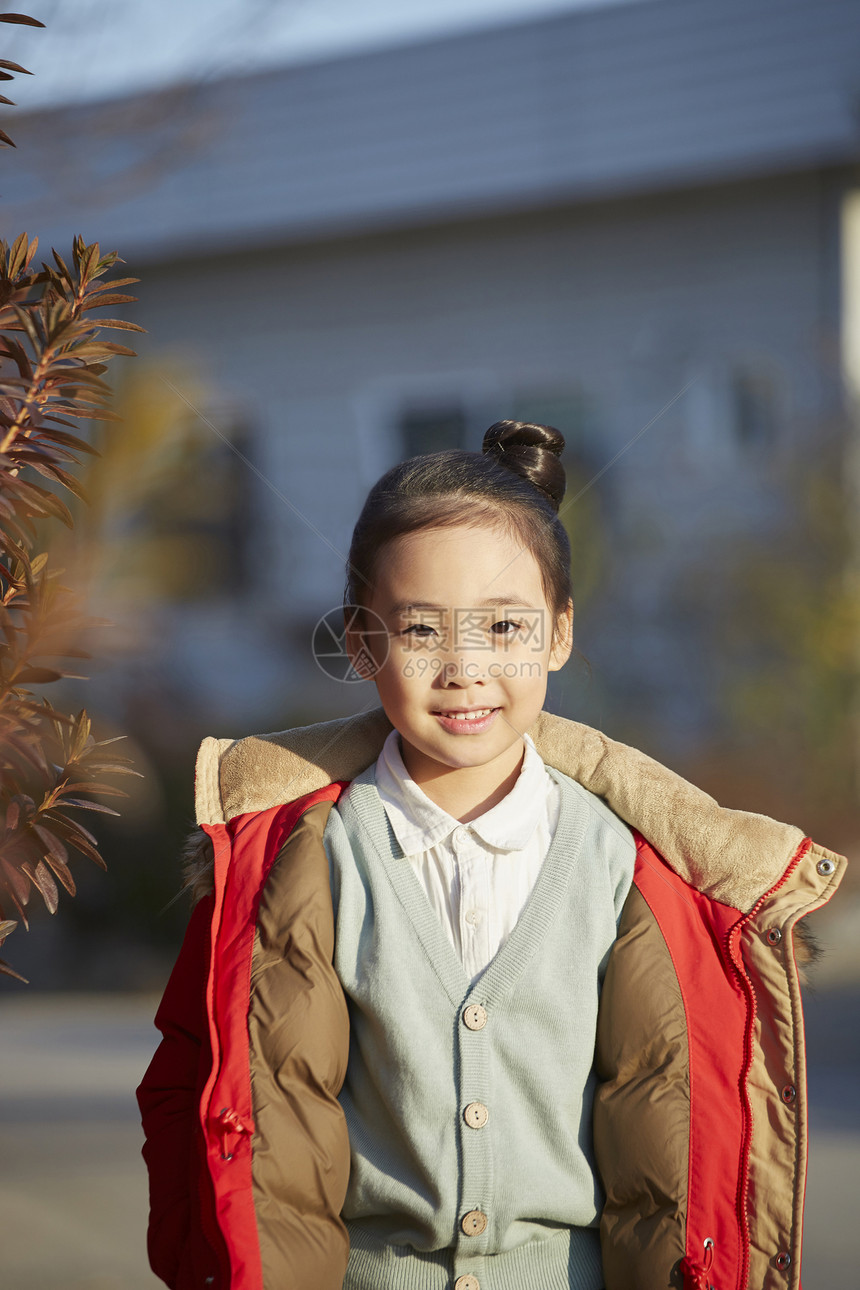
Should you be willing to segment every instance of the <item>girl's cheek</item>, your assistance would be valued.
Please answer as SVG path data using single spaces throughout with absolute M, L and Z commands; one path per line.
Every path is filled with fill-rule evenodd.
M 400 674 L 405 680 L 422 679 L 429 679 L 435 676 L 441 667 L 441 660 L 425 654 L 413 654 L 405 654 L 400 661 Z

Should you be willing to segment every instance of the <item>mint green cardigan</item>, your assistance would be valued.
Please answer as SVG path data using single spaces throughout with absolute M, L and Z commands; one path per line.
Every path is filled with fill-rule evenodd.
M 340 1100 L 346 1115 L 352 1152 L 350 1182 L 344 1209 L 352 1249 L 343 1290 L 449 1290 L 456 1278 L 484 1290 L 597 1290 L 603 1285 L 597 1225 L 601 1204 L 591 1140 L 592 1070 L 599 987 L 620 912 L 632 882 L 635 848 L 630 830 L 601 800 L 558 771 L 549 770 L 563 787 L 558 827 L 534 890 L 512 935 L 473 986 L 398 845 L 376 790 L 372 766 L 355 780 L 331 812 L 323 838 L 330 861 L 335 914 L 335 967 L 347 995 L 351 1025 L 350 1064 Z

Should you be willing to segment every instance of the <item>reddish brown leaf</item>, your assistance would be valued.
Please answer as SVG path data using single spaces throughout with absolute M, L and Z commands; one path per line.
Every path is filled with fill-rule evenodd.
M 63 843 L 49 830 L 34 824 L 33 830 L 42 841 L 45 848 L 44 860 L 51 868 L 70 895 L 75 896 L 76 888 L 74 880 L 68 865 L 68 853 Z
M 93 762 L 86 758 L 85 764 L 88 772 L 117 774 L 120 775 L 131 775 L 139 778 L 143 778 L 142 773 L 134 769 L 128 764 L 126 764 L 127 759 L 118 760 L 117 762 Z
M 16 277 L 20 269 L 23 265 L 28 243 L 28 239 L 26 233 L 21 233 L 15 240 L 11 248 L 9 258 L 9 276 L 12 278 Z
M 27 15 L 14 12 L 0 14 L 0 22 L 11 24 L 22 25 L 38 28 L 44 28 L 45 24 L 38 20 Z
M 29 267 L 38 247 L 38 243 L 39 241 L 38 236 L 34 236 L 31 240 L 25 260 L 25 267 Z
M 33 508 L 33 514 L 42 516 L 54 515 L 70 528 L 74 528 L 74 520 L 67 506 L 54 494 L 38 485 L 17 478 L 13 480 L 3 480 L 7 491 L 14 491 Z
M 55 479 L 81 500 L 88 502 L 89 498 L 83 486 L 73 475 L 56 465 L 32 461 L 31 466 L 48 477 Z
M 0 873 L 5 879 L 12 897 L 19 909 L 23 913 L 20 907 L 27 904 L 29 897 L 29 884 L 18 866 L 4 857 L 0 857 Z
M 75 781 L 69 785 L 69 789 L 76 794 L 85 793 L 94 793 L 100 795 L 119 797 L 128 797 L 127 793 L 114 786 L 98 782 L 91 782 Z M 62 799 L 62 804 L 67 804 L 72 800 L 64 795 Z
M 13 758 L 17 757 L 20 762 L 25 763 L 33 767 L 38 774 L 45 776 L 48 772 L 48 767 L 40 744 L 34 739 L 30 742 L 23 738 L 10 734 L 4 734 L 4 747 L 7 757 Z
M 65 862 L 68 862 L 68 852 L 62 841 L 50 830 L 35 822 L 32 827 L 34 832 L 42 841 L 46 856 L 50 854 Z
M 86 341 L 80 344 L 75 343 L 73 352 L 76 357 L 90 356 L 95 357 L 111 356 L 115 355 L 124 356 L 136 356 L 136 352 L 129 348 L 118 344 L 114 342 L 98 340 L 99 341 Z
M 46 906 L 51 914 L 55 913 L 58 907 L 59 898 L 57 886 L 50 871 L 42 859 L 35 866 L 28 862 L 22 867 L 29 877 L 31 881 L 40 893 Z
M 87 293 L 88 298 L 100 292 L 110 291 L 137 283 L 141 280 L 136 277 L 124 277 L 110 280 L 91 288 Z
M 75 436 L 43 426 L 35 433 L 33 437 L 57 442 L 73 448 L 77 451 L 99 456 L 100 452 L 87 442 Z
M 62 276 L 71 287 L 72 284 L 72 277 L 67 265 L 63 259 L 55 249 L 52 249 L 52 254 L 56 262 Z M 53 271 L 43 261 L 43 266 L 46 272 L 51 275 Z
M 107 319 L 99 318 L 91 320 L 101 327 L 108 327 L 116 329 L 140 332 L 144 334 L 145 330 L 141 325 L 126 321 L 117 319 Z
M 28 980 L 13 969 L 11 967 L 5 960 L 0 959 L 0 974 L 8 976 L 25 984 L 29 984 Z
M 75 257 L 78 263 L 80 276 L 82 283 L 86 283 L 96 271 L 99 259 L 99 243 L 94 243 L 87 247 L 84 247 L 76 241 L 75 250 Z
M 69 868 L 64 862 L 58 860 L 56 856 L 49 855 L 45 857 L 47 863 L 70 895 L 73 896 L 76 894 L 76 886 L 73 877 Z
M 61 835 L 69 845 L 105 870 L 107 867 L 97 848 L 97 842 L 93 835 L 76 821 L 70 820 L 56 812 L 43 812 L 42 818 L 50 821 L 51 828 Z
M 99 290 L 90 292 L 84 297 L 83 306 L 85 310 L 133 302 L 137 300 L 135 296 L 114 291 L 112 289 L 118 283 L 110 282 Z M 128 279 L 119 281 L 130 282 L 138 281 L 137 279 Z
M 18 920 L 23 924 L 25 930 L 29 930 L 29 921 L 26 915 L 25 909 L 21 902 L 17 899 L 14 892 L 7 890 L 7 895 L 11 902 L 18 916 Z M 2 882 L 0 882 L 0 890 L 2 890 Z
M 60 679 L 65 674 L 61 671 L 47 668 L 27 666 L 16 674 L 16 682 L 23 684 L 44 684 L 53 682 Z
M 101 803 L 94 802 L 86 799 L 63 797 L 62 803 L 65 808 L 70 806 L 82 809 L 87 809 L 99 813 L 116 816 L 120 813 Z

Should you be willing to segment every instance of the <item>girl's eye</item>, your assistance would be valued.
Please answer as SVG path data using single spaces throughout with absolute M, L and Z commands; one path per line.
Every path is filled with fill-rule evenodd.
M 403 634 L 406 635 L 413 635 L 421 637 L 426 636 L 435 630 L 428 624 L 418 623 L 414 623 L 405 628 Z
M 511 620 L 502 620 L 493 624 L 490 630 L 495 634 L 501 636 L 508 636 L 514 634 L 522 625 Z

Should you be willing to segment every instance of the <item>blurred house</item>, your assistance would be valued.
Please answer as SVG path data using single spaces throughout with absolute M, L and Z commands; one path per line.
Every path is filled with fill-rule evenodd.
M 19 117 L 5 183 L 7 235 L 25 229 L 62 250 L 76 232 L 118 250 L 141 280 L 136 318 L 149 330 L 141 349 L 188 400 L 183 413 L 196 428 L 158 483 L 125 517 L 127 544 L 147 551 L 158 600 L 136 619 L 126 675 L 139 687 L 145 667 L 204 713 L 213 735 L 340 713 L 372 701 L 368 687 L 339 685 L 314 665 L 309 642 L 315 621 L 340 601 L 348 539 L 367 487 L 396 459 L 446 446 L 478 447 L 485 426 L 505 415 L 554 422 L 567 435 L 571 480 L 569 520 L 582 587 L 582 638 L 597 678 L 582 708 L 559 692 L 562 710 L 598 721 L 620 711 L 629 727 L 656 721 L 670 742 L 693 744 L 715 721 L 714 624 L 727 543 L 767 544 L 794 503 L 784 487 L 793 465 L 813 463 L 825 444 L 847 444 L 844 383 L 860 315 L 860 225 L 856 215 L 860 129 L 860 6 L 853 0 L 641 0 L 277 71 Z

